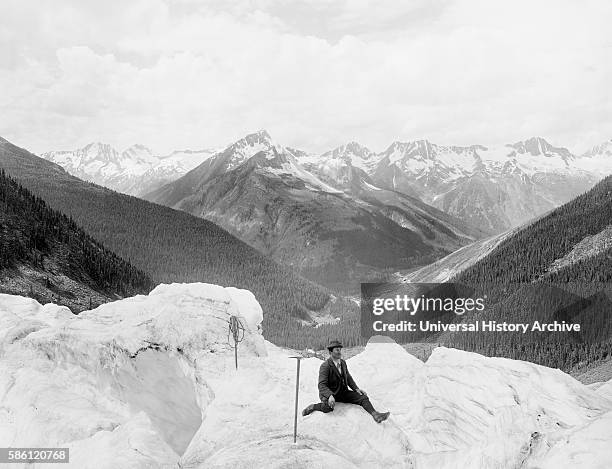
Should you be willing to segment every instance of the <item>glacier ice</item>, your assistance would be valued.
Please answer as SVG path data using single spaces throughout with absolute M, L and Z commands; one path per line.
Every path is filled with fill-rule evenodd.
M 69 447 L 71 463 L 60 467 L 91 468 L 251 468 L 255 467 L 352 468 L 579 468 L 612 467 L 612 383 L 588 387 L 560 371 L 510 359 L 494 358 L 442 347 L 436 348 L 425 364 L 394 343 L 372 340 L 361 353 L 347 360 L 352 374 L 378 410 L 391 410 L 391 418 L 379 426 L 359 407 L 339 403 L 333 413 L 298 417 L 298 444 L 293 444 L 295 361 L 288 358 L 296 352 L 266 342 L 261 331 L 262 309 L 250 291 L 200 283 L 160 285 L 150 293 L 105 304 L 75 316 L 67 308 L 12 295 L 0 295 L 0 447 Z M 302 360 L 299 409 L 317 400 L 318 357 Z M 231 315 L 241 316 L 247 329 L 239 350 L 239 370 L 234 369 L 233 347 L 228 340 L 228 320 Z

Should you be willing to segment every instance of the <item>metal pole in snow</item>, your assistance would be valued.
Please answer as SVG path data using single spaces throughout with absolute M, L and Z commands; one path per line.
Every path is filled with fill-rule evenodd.
M 296 443 L 297 435 L 297 428 L 298 406 L 299 385 L 300 371 L 300 361 L 305 357 L 299 356 L 292 356 L 291 358 L 296 359 L 297 366 L 296 375 L 296 383 L 295 402 L 294 425 L 294 444 Z
M 235 364 L 236 370 L 238 369 L 237 352 L 237 342 L 234 347 L 235 351 Z

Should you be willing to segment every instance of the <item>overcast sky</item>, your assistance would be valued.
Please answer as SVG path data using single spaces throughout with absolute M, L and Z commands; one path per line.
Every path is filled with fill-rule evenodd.
M 383 0 L 218 0 L 206 1 L 184 0 L 2 0 L 0 19 L 0 135 L 35 152 L 77 148 L 95 140 L 110 143 L 120 150 L 133 143 L 144 143 L 160 154 L 175 149 L 217 147 L 258 129 L 267 129 L 277 143 L 319 153 L 353 139 L 379 152 L 393 141 L 426 138 L 439 144 L 488 144 L 512 142 L 536 135 L 578 153 L 612 137 L 612 5 L 611 1 Z

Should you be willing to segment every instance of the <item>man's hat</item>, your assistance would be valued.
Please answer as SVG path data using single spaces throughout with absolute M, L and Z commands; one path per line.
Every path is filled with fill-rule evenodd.
M 327 348 L 329 350 L 327 351 L 331 351 L 334 348 L 338 347 L 342 348 L 343 346 L 338 340 L 334 340 L 332 341 L 331 341 Z

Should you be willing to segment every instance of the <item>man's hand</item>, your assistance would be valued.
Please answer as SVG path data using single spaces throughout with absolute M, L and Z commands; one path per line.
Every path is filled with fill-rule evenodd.
M 367 393 L 363 390 L 358 388 L 356 392 L 363 396 L 367 397 Z
M 328 399 L 328 406 L 333 409 L 335 405 L 335 399 L 333 395 L 331 395 Z

